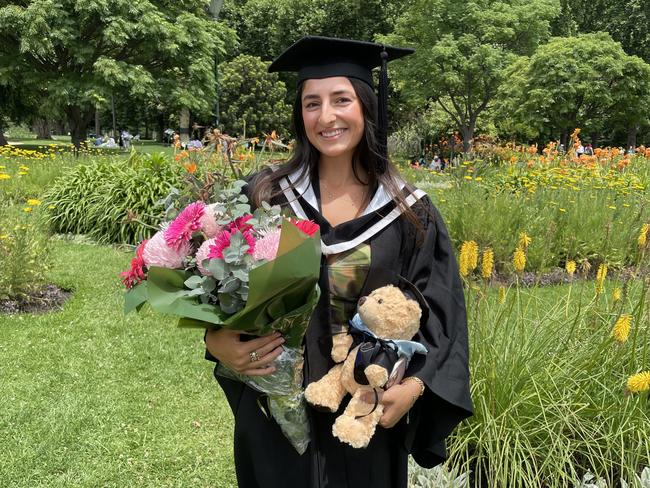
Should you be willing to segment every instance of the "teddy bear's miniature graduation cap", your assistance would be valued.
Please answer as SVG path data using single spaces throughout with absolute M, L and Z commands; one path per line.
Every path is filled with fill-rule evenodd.
M 269 65 L 269 72 L 277 72 L 282 71 L 297 72 L 299 82 L 309 79 L 318 79 L 339 76 L 352 77 L 363 81 L 373 88 L 372 68 L 380 67 L 378 94 L 378 118 L 377 137 L 383 157 L 387 159 L 387 91 L 388 87 L 387 62 L 412 54 L 415 50 L 408 48 L 398 48 L 370 42 L 317 36 L 305 36 L 288 48 Z M 382 167 L 380 173 L 386 170 Z

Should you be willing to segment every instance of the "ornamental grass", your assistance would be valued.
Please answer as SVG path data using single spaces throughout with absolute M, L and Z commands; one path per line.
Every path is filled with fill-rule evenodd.
M 647 434 L 650 418 L 648 390 L 650 386 L 650 335 L 649 280 L 630 281 L 626 295 L 617 302 L 609 302 L 605 294 L 595 295 L 591 283 L 572 284 L 561 288 L 545 287 L 498 289 L 467 287 L 472 389 L 476 415 L 461 425 L 449 443 L 450 459 L 448 468 L 461 473 L 470 473 L 470 486 L 518 486 L 561 487 L 572 486 L 587 473 L 592 473 L 612 487 L 617 486 L 620 479 L 633 480 L 650 462 L 650 439 Z M 613 285 L 605 281 L 605 288 Z

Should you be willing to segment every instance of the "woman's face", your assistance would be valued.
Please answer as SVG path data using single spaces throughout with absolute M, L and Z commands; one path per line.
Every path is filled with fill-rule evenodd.
M 322 79 L 308 79 L 304 84 L 301 97 L 302 109 L 302 116 L 307 137 L 313 146 L 323 155 L 330 157 L 351 156 L 363 136 L 364 128 L 363 110 L 360 102 L 350 81 L 345 77 L 331 77 Z

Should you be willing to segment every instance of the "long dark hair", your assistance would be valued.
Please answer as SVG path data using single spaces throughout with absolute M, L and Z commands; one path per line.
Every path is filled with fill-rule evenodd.
M 387 192 L 394 200 L 405 216 L 419 231 L 423 230 L 422 224 L 407 203 L 403 193 L 398 186 L 399 172 L 383 155 L 380 150 L 376 135 L 377 115 L 377 97 L 371 87 L 364 82 L 353 78 L 349 78 L 362 107 L 364 122 L 364 134 L 354 151 L 352 160 L 354 177 L 362 184 L 369 186 L 363 204 L 367 205 L 379 184 L 383 185 Z M 266 171 L 258 173 L 251 182 L 251 199 L 254 206 L 260 206 L 262 201 L 269 201 L 282 193 L 278 183 L 280 179 L 300 170 L 300 179 L 307 177 L 317 170 L 320 157 L 320 153 L 310 142 L 307 137 L 302 116 L 302 94 L 305 82 L 301 82 L 297 88 L 296 98 L 293 106 L 292 127 L 296 137 L 295 146 L 289 160 L 275 171 Z M 359 176 L 360 169 L 364 177 Z

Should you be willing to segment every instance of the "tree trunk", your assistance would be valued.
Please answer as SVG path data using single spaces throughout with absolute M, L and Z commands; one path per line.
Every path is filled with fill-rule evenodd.
M 180 140 L 182 144 L 186 144 L 189 142 L 190 114 L 189 108 L 185 107 L 181 109 L 179 118 L 180 120 Z
M 95 127 L 94 131 L 96 136 L 100 136 L 101 134 L 101 125 L 100 121 L 101 117 L 101 113 L 99 109 L 97 107 L 95 110 Z
M 163 141 L 164 132 L 166 128 L 165 125 L 165 119 L 164 114 L 163 112 L 159 112 L 157 116 L 157 126 L 156 141 L 160 143 L 164 142 Z
M 561 133 L 560 142 L 560 144 L 564 147 L 564 151 L 567 152 L 568 150 L 567 145 L 569 136 L 568 129 L 563 129 Z
M 4 129 L 1 118 L 0 121 L 0 146 L 4 146 L 8 145 L 8 142 L 4 135 Z
M 600 138 L 600 133 L 597 131 L 595 131 L 590 133 L 590 141 L 587 141 L 591 143 L 592 147 L 598 147 L 599 142 Z
M 460 129 L 463 139 L 463 153 L 466 155 L 471 151 L 473 142 L 473 135 L 475 128 L 475 124 L 470 121 L 469 125 L 461 125 Z
M 52 138 L 51 134 L 49 121 L 45 118 L 35 118 L 33 122 L 33 127 L 37 134 L 37 139 L 51 140 Z
M 630 148 L 630 147 L 635 148 L 636 148 L 636 140 L 639 128 L 638 126 L 633 126 L 629 128 L 628 127 L 627 138 L 627 145 L 626 150 Z
M 86 133 L 87 127 L 94 115 L 94 108 L 86 109 L 85 110 L 78 106 L 68 106 L 65 110 L 68 117 L 68 121 L 70 126 L 71 141 L 75 148 L 75 153 L 77 156 L 82 143 L 86 142 Z

